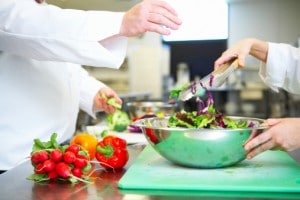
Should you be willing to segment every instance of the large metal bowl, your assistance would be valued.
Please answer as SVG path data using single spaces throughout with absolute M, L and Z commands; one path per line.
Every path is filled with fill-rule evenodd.
M 229 117 L 231 118 L 251 121 L 255 124 L 253 128 L 233 129 L 200 129 L 178 128 L 168 128 L 168 117 L 155 117 L 153 118 L 147 118 L 136 121 L 135 125 L 141 128 L 148 141 L 155 150 L 162 156 L 168 160 L 176 164 L 188 167 L 203 168 L 219 168 L 233 165 L 238 163 L 245 159 L 245 151 L 243 147 L 244 142 L 248 139 L 253 130 L 261 131 L 264 129 L 261 125 L 264 120 L 255 118 L 239 117 Z
M 161 101 L 137 101 L 133 102 L 128 102 L 126 105 L 128 109 L 129 116 L 132 118 L 139 118 L 148 115 L 154 115 L 162 117 L 163 116 L 168 116 L 176 112 L 177 106 L 177 104 L 175 103 L 169 103 Z

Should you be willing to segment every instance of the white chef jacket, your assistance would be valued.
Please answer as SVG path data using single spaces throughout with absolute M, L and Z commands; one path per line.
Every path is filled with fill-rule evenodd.
M 115 36 L 119 31 L 122 18 L 124 13 L 117 13 L 94 11 L 83 11 L 67 9 L 64 10 L 54 6 L 45 4 L 38 4 L 33 0 L 2 0 L 0 4 L 0 90 L 1 94 L 0 101 L 0 170 L 7 170 L 23 161 L 30 155 L 33 139 L 38 138 L 44 141 L 48 141 L 52 133 L 56 132 L 60 142 L 70 139 L 74 133 L 78 112 L 80 108 L 94 117 L 92 106 L 94 97 L 97 92 L 104 84 L 91 77 L 80 65 L 86 65 L 117 68 L 122 64 L 126 53 L 127 38 Z
M 267 62 L 261 66 L 259 74 L 262 79 L 265 83 L 267 85 L 271 88 L 276 91 L 281 88 L 293 94 L 300 94 L 300 49 L 287 44 L 279 43 L 269 43 L 269 47 L 268 51 Z

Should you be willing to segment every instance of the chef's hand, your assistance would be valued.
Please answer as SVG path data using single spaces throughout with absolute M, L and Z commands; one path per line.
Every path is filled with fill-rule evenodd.
M 247 153 L 246 158 L 250 159 L 259 154 L 267 150 L 277 150 L 292 151 L 296 149 L 300 148 L 300 132 L 299 134 L 300 126 L 300 118 L 281 118 L 279 119 L 266 119 L 266 123 L 269 128 L 264 131 L 263 133 L 257 134 L 255 132 L 250 136 L 249 140 L 245 143 L 244 147 Z
M 222 53 L 222 55 L 216 60 L 214 64 L 215 68 L 216 68 L 230 61 L 235 58 L 237 58 L 239 67 L 244 67 L 245 65 L 245 60 L 248 55 L 252 55 L 253 56 L 259 60 L 266 62 L 267 58 L 268 48 L 268 43 L 254 38 L 247 38 L 238 42 L 228 49 Z
M 165 35 L 171 34 L 169 29 L 177 30 L 181 24 L 181 20 L 178 17 L 176 12 L 170 5 L 165 2 L 161 0 L 145 0 L 131 8 L 130 10 L 125 13 L 120 30 L 120 35 L 128 37 L 135 36 L 142 34 L 148 31 L 154 32 Z
M 106 113 L 112 113 L 116 111 L 116 109 L 114 106 L 107 104 L 107 99 L 111 98 L 115 98 L 116 102 L 117 103 L 121 105 L 122 105 L 122 101 L 116 93 L 116 92 L 111 89 L 112 88 L 106 87 L 104 87 L 99 90 L 99 92 L 95 95 L 94 99 L 94 103 L 93 108 L 94 112 L 100 111 L 102 110 Z

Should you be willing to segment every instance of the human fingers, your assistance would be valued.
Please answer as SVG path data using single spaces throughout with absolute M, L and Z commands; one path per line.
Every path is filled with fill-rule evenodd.
M 117 103 L 122 104 L 122 99 L 121 101 L 120 97 L 116 94 L 117 93 L 112 90 L 107 90 L 104 95 L 105 95 L 107 99 L 112 98 L 114 98 Z
M 153 23 L 159 24 L 165 26 L 174 30 L 177 30 L 181 24 L 182 22 L 178 16 L 175 10 L 169 5 L 166 2 L 162 1 L 157 1 L 157 3 L 152 5 L 150 9 L 150 14 L 148 20 Z
M 168 12 L 172 13 L 172 14 L 177 16 L 178 15 L 175 9 L 169 4 L 165 1 L 159 0 L 145 0 L 151 3 L 153 5 L 157 7 L 161 7 L 167 10 L 168 10 Z
M 254 139 L 254 142 L 252 140 L 260 134 L 260 131 L 256 130 L 253 130 L 251 133 L 251 134 L 247 140 L 245 141 L 244 146 L 245 147 L 246 145 L 248 149 L 249 148 L 252 148 L 251 147 L 252 146 L 254 146 L 253 145 L 255 141 Z M 274 125 L 280 122 L 280 119 L 267 119 L 267 121 L 266 119 L 262 125 L 263 126 L 265 126 L 269 128 Z M 249 142 L 252 141 L 252 145 L 250 143 L 250 146 L 250 147 L 249 146 L 249 145 L 246 144 Z M 258 139 L 260 138 L 256 139 L 256 140 L 260 140 Z M 265 137 L 267 137 L 266 135 Z M 269 137 L 271 137 L 270 135 Z
M 163 35 L 167 35 L 171 34 L 170 29 L 175 30 L 179 29 L 180 25 L 181 25 L 181 21 L 178 17 L 168 10 L 164 8 L 160 7 L 157 7 L 157 9 L 154 5 L 149 12 L 148 16 L 147 17 L 147 22 L 145 26 L 146 31 L 150 31 L 158 33 Z
M 245 60 L 247 55 L 243 54 L 238 54 L 237 58 L 238 60 L 238 66 L 240 67 L 244 67 L 245 65 Z
M 262 143 L 257 146 L 249 151 L 247 151 L 246 156 L 247 159 L 250 159 L 267 150 L 274 149 L 275 149 L 275 143 L 271 140 L 269 140 L 264 143 Z
M 122 105 L 122 100 L 117 94 L 115 91 L 108 87 L 104 87 L 100 89 L 97 96 L 98 96 L 98 98 L 96 102 L 97 107 L 103 110 L 108 113 L 114 112 L 116 110 L 115 105 L 116 107 L 115 103 Z M 115 101 L 114 105 L 110 103 L 107 103 L 110 101 L 111 103 L 110 99 L 112 99 Z
M 259 134 L 259 131 L 257 130 L 253 130 L 250 135 L 249 138 L 245 141 L 244 146 L 255 137 Z
M 112 113 L 116 111 L 116 108 L 113 106 L 107 104 L 103 104 L 103 111 L 108 114 Z
M 238 42 L 224 52 L 222 53 L 221 57 L 216 60 L 215 63 L 215 67 L 218 67 L 223 64 L 227 62 L 234 57 L 238 59 L 238 63 L 239 67 L 244 67 L 245 65 L 245 60 L 248 55 L 249 55 L 251 48 L 253 44 L 253 40 L 249 39 L 245 39 Z
M 244 146 L 244 147 L 247 152 L 251 152 L 253 151 L 257 153 L 257 152 L 261 152 L 263 150 L 267 150 L 264 148 L 270 147 L 268 148 L 273 148 L 274 146 L 274 144 L 272 142 L 273 146 L 272 147 L 268 146 L 271 144 L 267 142 L 270 142 L 272 138 L 271 135 L 269 131 L 266 131 L 249 140 Z M 254 150 L 257 148 L 258 148 L 258 150 Z
M 225 52 L 215 61 L 214 66 L 216 68 L 217 68 L 224 64 L 229 62 L 238 57 L 238 54 L 234 53 L 231 53 Z
M 175 22 L 172 20 L 172 16 L 167 16 L 170 14 L 168 13 L 162 14 L 158 13 L 154 12 L 156 13 L 149 13 L 147 21 L 150 22 L 150 31 L 154 28 L 151 28 L 156 26 L 161 27 L 164 29 L 170 29 L 175 30 L 179 29 L 180 25 L 180 24 Z
M 120 35 L 127 36 L 133 36 L 137 35 L 142 34 L 148 31 L 155 32 L 163 35 L 167 35 L 171 34 L 170 29 L 178 29 L 181 22 L 173 8 L 164 2 L 162 1 L 151 0 L 147 0 L 138 4 L 128 11 L 124 15 L 122 24 L 120 30 Z
M 111 113 L 115 112 L 116 110 L 116 108 L 114 106 L 107 104 L 107 98 L 104 98 L 103 95 L 98 99 L 99 101 L 99 108 L 104 111 L 104 112 L 108 114 Z

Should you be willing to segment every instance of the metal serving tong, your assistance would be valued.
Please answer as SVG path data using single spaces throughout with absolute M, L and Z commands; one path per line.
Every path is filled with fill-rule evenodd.
M 212 72 L 200 80 L 192 83 L 180 92 L 179 96 L 179 100 L 184 101 L 188 100 L 193 97 L 199 95 L 203 89 L 204 88 L 208 89 L 220 87 L 226 80 L 233 71 L 238 68 L 238 63 L 237 58 L 233 60 L 224 64 L 216 69 Z

